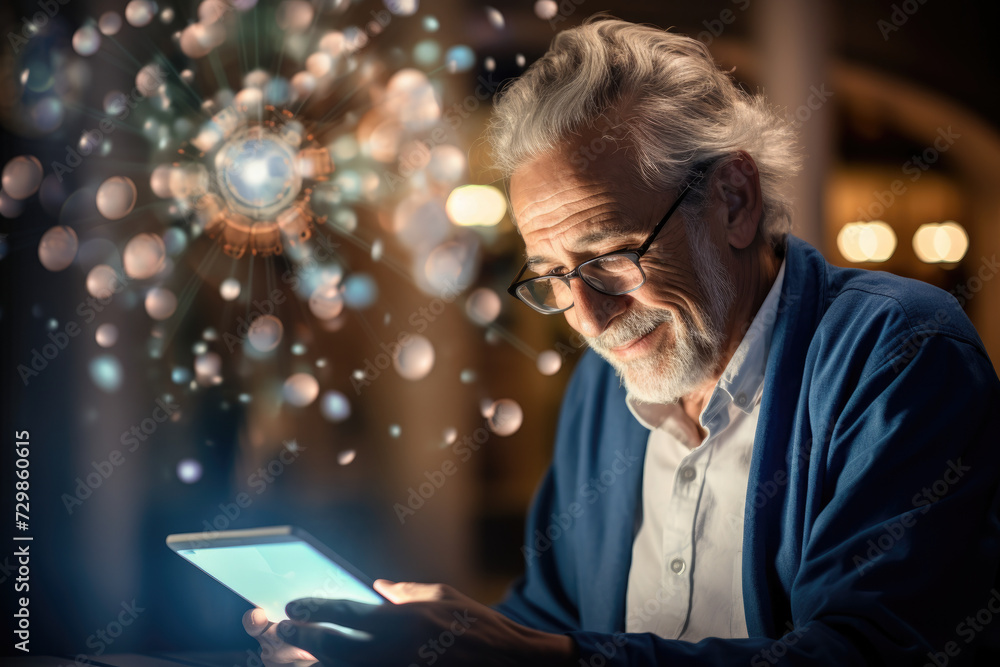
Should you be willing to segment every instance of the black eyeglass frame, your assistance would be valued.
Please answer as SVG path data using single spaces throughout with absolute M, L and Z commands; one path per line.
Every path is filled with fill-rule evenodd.
M 541 314 L 558 314 L 566 311 L 573 307 L 575 303 L 565 308 L 552 310 L 544 310 L 520 296 L 517 290 L 522 286 L 540 280 L 560 279 L 571 290 L 570 279 L 575 277 L 583 280 L 586 284 L 600 293 L 612 296 L 618 296 L 630 293 L 642 287 L 646 281 L 646 275 L 639 260 L 649 249 L 657 236 L 682 203 L 685 197 L 691 190 L 705 175 L 705 171 L 697 171 L 673 204 L 654 228 L 643 244 L 637 248 L 615 251 L 591 258 L 579 264 L 572 270 L 565 274 L 537 276 L 523 280 L 519 280 L 529 267 L 526 261 L 507 289 L 507 293 Z M 622 292 L 608 292 L 589 281 L 585 275 L 580 273 L 581 268 L 591 263 L 619 255 L 628 257 L 639 270 L 642 280 L 637 286 Z

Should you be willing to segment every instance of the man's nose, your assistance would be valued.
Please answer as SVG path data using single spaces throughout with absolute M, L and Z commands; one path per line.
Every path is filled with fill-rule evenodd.
M 604 294 L 587 285 L 584 280 L 578 278 L 570 280 L 570 285 L 574 300 L 574 306 L 567 313 L 569 324 L 581 333 L 590 337 L 595 337 L 601 334 L 606 328 L 609 321 L 617 315 L 626 309 L 625 298 Z

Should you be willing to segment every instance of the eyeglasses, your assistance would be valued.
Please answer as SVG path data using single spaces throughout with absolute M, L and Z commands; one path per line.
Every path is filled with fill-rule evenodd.
M 529 267 L 526 262 L 508 288 L 508 293 L 542 314 L 557 314 L 565 311 L 575 305 L 570 283 L 571 278 L 580 278 L 590 287 L 603 294 L 617 296 L 635 291 L 644 285 L 646 277 L 639 260 L 648 250 L 656 237 L 693 187 L 704 176 L 704 172 L 697 172 L 645 241 L 639 248 L 611 252 L 585 261 L 568 273 L 557 275 L 546 275 L 519 280 Z

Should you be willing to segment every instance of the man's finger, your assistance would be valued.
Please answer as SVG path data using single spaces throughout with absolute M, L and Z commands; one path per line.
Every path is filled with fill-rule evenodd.
M 280 636 L 277 631 L 278 625 L 272 625 L 259 639 L 261 646 L 261 655 L 265 662 L 275 664 L 285 664 L 300 661 L 316 661 L 315 657 L 304 649 L 286 642 L 284 637 Z
M 394 603 L 399 604 L 420 601 L 433 601 L 442 599 L 446 594 L 447 588 L 439 584 L 428 584 L 412 582 L 394 582 L 383 579 L 374 581 L 374 588 L 385 597 Z
M 379 612 L 381 605 L 374 605 L 348 600 L 332 600 L 317 598 L 303 598 L 290 602 L 286 607 L 286 612 L 290 618 L 299 621 L 313 623 L 331 622 L 351 628 L 362 630 L 374 630 L 379 623 L 381 616 Z
M 372 651 L 373 645 L 368 641 L 363 641 L 349 638 L 332 629 L 312 624 L 293 621 L 282 621 L 278 626 L 278 634 L 288 643 L 298 647 L 308 652 L 325 664 L 337 664 L 341 661 L 350 662 L 359 657 L 368 654 Z
M 253 608 L 248 610 L 243 616 L 242 621 L 246 632 L 252 637 L 257 637 L 265 631 L 270 624 L 265 612 L 260 608 Z

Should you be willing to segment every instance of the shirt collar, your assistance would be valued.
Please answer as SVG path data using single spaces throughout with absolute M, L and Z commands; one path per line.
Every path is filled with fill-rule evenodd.
M 769 354 L 771 337 L 777 317 L 786 264 L 783 259 L 778 273 L 772 286 L 737 349 L 724 370 L 699 418 L 701 425 L 705 426 L 724 408 L 731 403 L 746 414 L 750 414 L 762 396 L 764 374 Z M 666 419 L 672 411 L 679 409 L 678 404 L 652 404 L 641 402 L 629 394 L 626 399 L 629 410 L 638 421 L 649 430 L 657 429 Z

